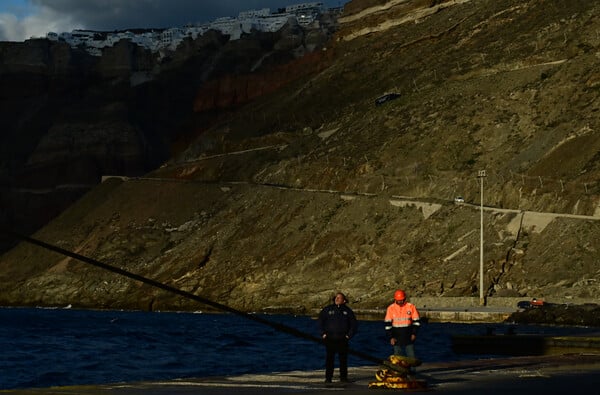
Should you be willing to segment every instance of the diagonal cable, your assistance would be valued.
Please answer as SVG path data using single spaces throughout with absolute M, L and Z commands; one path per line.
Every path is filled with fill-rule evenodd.
M 31 237 L 8 230 L 4 230 L 3 232 L 15 238 L 43 248 L 72 258 L 80 261 L 152 286 L 184 297 L 215 308 L 215 309 L 235 314 L 270 327 L 278 331 L 286 333 L 300 338 L 322 344 L 323 342 L 321 338 L 308 334 L 297 329 L 286 325 L 268 320 L 256 315 L 246 313 L 231 307 L 188 292 L 165 284 L 160 282 L 99 261 L 45 242 Z M 349 348 L 349 353 L 365 360 L 379 364 L 382 360 L 365 353 L 355 350 Z

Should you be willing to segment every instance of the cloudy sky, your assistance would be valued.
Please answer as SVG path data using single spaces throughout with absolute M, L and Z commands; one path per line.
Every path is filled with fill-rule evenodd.
M 225 16 L 237 16 L 240 11 L 255 9 L 270 8 L 272 12 L 287 5 L 309 2 L 311 0 L 0 0 L 0 41 L 22 41 L 31 37 L 44 37 L 47 32 L 69 32 L 74 29 L 86 29 L 107 31 L 130 28 L 168 27 L 181 26 L 187 23 L 206 22 Z M 349 0 L 319 0 L 329 7 L 341 6 Z

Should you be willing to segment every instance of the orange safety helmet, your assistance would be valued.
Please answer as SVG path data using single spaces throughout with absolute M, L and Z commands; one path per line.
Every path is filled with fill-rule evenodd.
M 396 290 L 394 294 L 394 300 L 397 301 L 404 300 L 406 299 L 406 295 L 404 291 L 399 289 L 400 290 Z

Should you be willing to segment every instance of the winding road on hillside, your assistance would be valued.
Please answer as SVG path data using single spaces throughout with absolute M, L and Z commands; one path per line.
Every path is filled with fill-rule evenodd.
M 514 231 L 523 226 L 531 228 L 538 233 L 542 231 L 549 223 L 558 218 L 566 218 L 580 220 L 587 220 L 600 221 L 600 216 L 580 215 L 563 213 L 543 212 L 539 212 L 528 210 L 501 208 L 470 203 L 456 203 L 459 205 L 475 210 L 482 210 L 494 213 L 506 213 L 521 214 L 521 216 L 516 216 L 509 228 L 517 227 Z M 326 190 L 322 189 L 300 188 L 276 184 L 254 183 L 246 181 L 228 181 L 219 183 L 234 185 L 244 184 L 303 192 L 337 194 L 344 200 L 352 200 L 365 197 L 369 198 L 378 197 L 379 195 L 372 193 L 339 191 L 330 189 Z M 432 203 L 427 201 L 423 198 L 419 198 L 406 196 L 393 196 L 388 200 L 392 206 L 403 207 L 412 206 L 422 211 L 425 219 L 426 219 L 440 209 L 444 205 L 441 203 Z M 117 178 L 127 181 L 135 181 L 188 182 L 201 183 L 201 181 L 195 181 L 181 180 L 169 178 L 151 177 L 102 176 L 102 181 L 112 178 Z M 445 199 L 430 198 L 440 201 L 453 202 Z
M 580 220 L 587 220 L 600 221 L 600 216 L 582 215 L 563 213 L 541 212 L 519 209 L 502 208 L 466 202 L 456 203 L 455 204 L 476 210 L 482 210 L 494 213 L 506 213 L 521 214 L 521 216 L 516 216 L 509 226 L 510 230 L 516 234 L 519 228 L 525 227 L 530 228 L 535 232 L 539 233 L 551 222 L 557 218 L 566 218 Z M 433 203 L 427 200 L 432 200 L 451 203 L 453 201 L 436 197 L 422 198 L 407 196 L 392 196 L 389 200 L 391 205 L 399 207 L 412 206 L 422 211 L 425 219 L 432 215 L 442 207 L 443 203 Z M 376 197 L 381 196 L 373 193 L 343 191 L 292 187 L 278 184 L 256 183 L 245 181 L 229 181 L 220 183 L 233 185 L 245 184 L 304 192 L 338 194 L 342 200 L 351 200 L 362 197 Z M 208 156 L 176 164 L 164 164 L 161 168 L 188 166 L 193 163 L 216 158 L 266 150 L 281 150 L 287 148 L 286 144 L 272 145 Z M 145 180 L 171 182 L 176 181 L 180 182 L 185 180 L 181 180 L 169 178 L 149 177 L 103 176 L 102 182 L 110 178 L 119 178 L 126 181 L 133 180 Z M 187 181 L 191 183 L 200 181 Z

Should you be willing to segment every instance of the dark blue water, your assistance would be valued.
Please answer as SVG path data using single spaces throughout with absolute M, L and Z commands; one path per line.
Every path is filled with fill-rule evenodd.
M 271 327 L 237 316 L 225 314 L 163 313 L 44 309 L 0 308 L 0 389 L 5 389 L 122 382 L 296 370 L 315 370 L 323 368 L 324 350 L 320 344 L 275 331 Z M 454 333 L 473 333 L 483 334 L 489 325 L 439 324 L 430 323 L 422 326 L 416 348 L 417 356 L 425 362 L 458 360 L 475 357 L 455 354 L 450 350 L 450 335 Z M 391 352 L 380 321 L 360 321 L 358 335 L 350 342 L 353 349 L 384 360 Z M 318 336 L 316 320 L 303 316 L 270 315 L 261 317 L 287 325 L 314 336 Z M 529 332 L 559 334 L 566 331 L 572 334 L 574 330 L 546 327 L 517 328 L 520 333 Z M 355 366 L 373 364 L 350 355 L 350 365 Z M 498 328 L 500 334 L 505 328 Z M 586 331 L 582 328 L 575 331 Z

